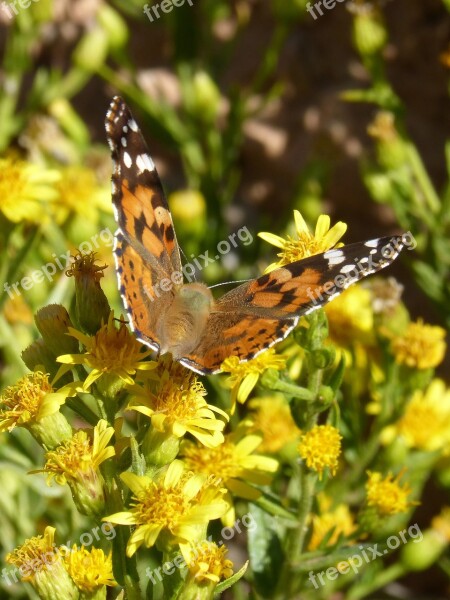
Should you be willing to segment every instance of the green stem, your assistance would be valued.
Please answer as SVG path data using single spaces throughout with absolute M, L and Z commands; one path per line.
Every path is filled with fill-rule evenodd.
M 404 576 L 407 572 L 404 566 L 399 563 L 396 563 L 380 572 L 375 576 L 374 580 L 357 585 L 351 589 L 347 595 L 347 600 L 359 600 L 368 597 L 371 593 Z
M 138 582 L 133 580 L 129 575 L 125 575 L 125 584 L 126 596 L 127 600 L 142 600 L 142 595 L 139 584 Z
M 423 192 L 425 199 L 428 204 L 428 208 L 434 213 L 439 213 L 441 208 L 441 202 L 430 180 L 419 154 L 418 154 L 417 150 L 413 144 L 409 143 L 407 146 L 407 152 L 411 167 Z
M 4 347 L 6 363 L 11 366 L 14 365 L 16 370 L 20 375 L 24 375 L 28 371 L 22 359 L 18 345 L 17 338 L 12 329 L 2 315 L 0 318 L 0 338 L 1 340 L 0 347 Z

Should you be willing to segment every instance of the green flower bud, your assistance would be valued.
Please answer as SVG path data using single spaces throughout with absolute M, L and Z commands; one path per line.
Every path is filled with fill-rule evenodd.
M 192 115 L 205 122 L 209 123 L 213 123 L 216 119 L 219 110 L 221 97 L 220 91 L 207 72 L 196 72 L 191 82 L 185 98 L 186 107 Z
M 33 436 L 40 445 L 48 449 L 54 449 L 66 440 L 72 438 L 72 428 L 63 414 L 58 411 L 35 422 L 30 423 L 28 427 Z
M 31 344 L 22 352 L 21 356 L 23 361 L 30 371 L 34 371 L 38 367 L 44 367 L 42 370 L 50 374 L 51 378 L 55 376 L 59 366 L 55 361 L 55 356 L 45 344 L 44 340 L 40 339 Z
M 105 62 L 108 52 L 108 35 L 106 31 L 98 27 L 87 32 L 78 43 L 72 55 L 74 64 L 81 69 L 88 72 L 96 72 Z
M 380 17 L 373 12 L 372 11 L 361 13 L 355 15 L 353 26 L 353 38 L 356 48 L 363 57 L 371 56 L 382 51 L 387 42 L 388 37 L 386 29 Z
M 78 352 L 78 341 L 68 334 L 68 327 L 74 327 L 67 311 L 62 305 L 53 304 L 44 307 L 37 312 L 35 316 L 36 325 L 41 335 L 46 346 L 55 357 L 65 354 L 75 353 Z
M 177 437 L 169 433 L 158 431 L 152 427 L 150 427 L 145 435 L 142 446 L 142 452 L 149 466 L 163 466 L 172 462 L 178 454 L 180 446 L 180 438 Z
M 447 545 L 445 538 L 432 528 L 424 532 L 422 539 L 418 537 L 414 540 L 408 539 L 408 543 L 402 547 L 400 558 L 401 564 L 410 571 L 422 571 L 428 569 L 437 561 Z
M 97 15 L 98 21 L 102 27 L 108 34 L 108 40 L 111 48 L 121 48 L 126 45 L 129 36 L 127 25 L 119 13 L 110 6 L 106 4 L 102 4 L 98 10 Z
M 378 172 L 372 171 L 364 173 L 364 182 L 370 194 L 375 201 L 381 203 L 387 203 L 391 201 L 394 193 L 391 178 L 383 172 Z
M 87 255 L 79 255 L 75 258 L 75 262 L 66 273 L 69 276 L 74 276 L 75 280 L 76 302 L 75 314 L 78 325 L 83 331 L 91 335 L 96 333 L 103 323 L 107 323 L 110 311 L 108 301 L 101 287 L 99 282 L 103 275 L 103 271 L 107 266 L 102 267 L 95 265 L 95 256 L 93 252 Z
M 105 483 L 99 471 L 87 473 L 85 477 L 78 480 L 70 478 L 67 482 L 71 491 L 73 499 L 78 511 L 83 515 L 96 517 L 105 515 L 105 498 L 104 489 Z
M 311 353 L 312 363 L 315 369 L 325 369 L 330 366 L 334 364 L 336 353 L 335 348 L 331 346 L 329 347 L 316 350 Z

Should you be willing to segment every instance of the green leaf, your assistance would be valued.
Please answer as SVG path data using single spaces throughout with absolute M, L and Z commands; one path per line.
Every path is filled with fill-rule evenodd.
M 254 503 L 264 511 L 269 514 L 296 522 L 297 520 L 295 514 L 286 509 L 284 506 L 282 506 L 278 497 L 271 495 L 263 491 L 263 495 Z
M 242 578 L 246 571 L 249 563 L 249 561 L 245 561 L 247 562 L 241 567 L 241 569 L 232 576 L 224 581 L 218 584 L 215 590 L 215 594 L 217 596 L 233 585 Z
M 257 525 L 254 529 L 248 531 L 249 555 L 252 566 L 256 589 L 263 597 L 268 598 L 272 596 L 275 589 L 280 571 L 284 561 L 284 555 L 278 534 L 276 530 L 277 520 L 270 516 L 257 506 L 251 505 L 250 512 Z

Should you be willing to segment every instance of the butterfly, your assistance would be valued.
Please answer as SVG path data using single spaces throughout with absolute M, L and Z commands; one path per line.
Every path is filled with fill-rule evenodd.
M 143 136 L 127 105 L 121 97 L 114 97 L 106 116 L 106 132 L 113 159 L 112 200 L 118 229 L 115 235 L 114 253 L 120 293 L 137 339 L 160 354 L 170 352 L 174 360 L 202 375 L 218 373 L 223 360 L 236 355 L 240 361 L 247 361 L 286 337 L 298 322 L 300 316 L 310 313 L 341 293 L 348 286 L 392 263 L 404 246 L 401 236 L 381 238 L 352 244 L 291 263 L 242 284 L 215 300 L 209 288 L 202 283 L 184 283 L 179 249 L 171 216 L 159 177 Z

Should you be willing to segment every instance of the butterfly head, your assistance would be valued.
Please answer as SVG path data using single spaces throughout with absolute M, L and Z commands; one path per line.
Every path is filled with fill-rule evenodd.
M 213 297 L 211 292 L 207 286 L 201 283 L 191 283 L 187 284 L 184 284 L 179 290 L 180 299 L 193 311 L 202 311 L 210 308 L 213 302 Z

